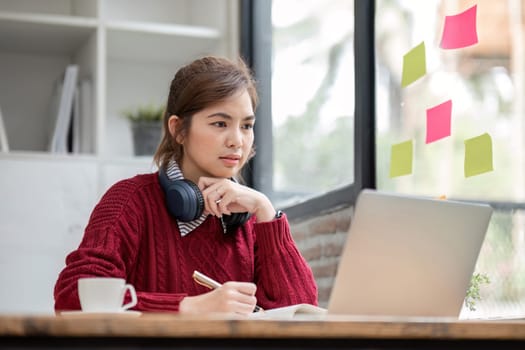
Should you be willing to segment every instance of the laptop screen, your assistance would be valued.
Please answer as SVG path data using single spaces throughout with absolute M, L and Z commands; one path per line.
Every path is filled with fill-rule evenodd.
M 328 314 L 400 316 L 458 317 L 467 291 L 492 213 L 492 208 L 486 205 L 388 193 L 371 190 L 363 190 L 358 197 L 328 306 Z

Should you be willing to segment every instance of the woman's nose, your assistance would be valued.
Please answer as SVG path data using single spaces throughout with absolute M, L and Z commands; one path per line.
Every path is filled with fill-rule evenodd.
M 232 128 L 228 134 L 227 145 L 228 147 L 233 148 L 237 148 L 242 146 L 242 135 L 241 131 L 237 128 Z

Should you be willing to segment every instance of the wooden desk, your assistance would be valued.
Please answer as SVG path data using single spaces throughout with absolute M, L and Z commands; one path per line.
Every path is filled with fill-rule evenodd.
M 199 349 L 210 348 L 235 349 L 248 348 L 252 349 L 267 348 L 283 349 L 287 348 L 360 349 L 503 349 L 525 349 L 525 321 L 462 321 L 443 319 L 388 319 L 333 317 L 323 320 L 250 320 L 219 317 L 185 317 L 172 314 L 144 314 L 136 317 L 102 315 L 78 316 L 7 316 L 0 316 L 0 349 L 59 348 L 84 348 L 115 349 L 146 348 L 151 349 L 184 348 Z

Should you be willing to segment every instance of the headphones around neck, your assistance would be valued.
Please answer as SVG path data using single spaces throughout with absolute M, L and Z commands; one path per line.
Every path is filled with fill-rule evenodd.
M 173 217 L 180 221 L 187 222 L 197 219 L 201 216 L 205 208 L 203 195 L 197 185 L 191 181 L 186 179 L 176 180 L 170 180 L 167 175 L 164 169 L 159 169 L 159 181 L 165 193 L 167 209 Z M 223 215 L 222 220 L 228 230 L 237 228 L 247 222 L 250 217 L 250 213 L 245 212 L 241 213 L 233 213 L 230 215 Z

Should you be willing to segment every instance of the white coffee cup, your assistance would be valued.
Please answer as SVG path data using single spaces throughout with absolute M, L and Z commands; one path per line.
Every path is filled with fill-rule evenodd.
M 136 291 L 131 284 L 126 284 L 125 280 L 121 278 L 101 277 L 87 277 L 78 279 L 78 293 L 82 310 L 85 312 L 122 312 L 136 305 L 137 301 Z M 123 305 L 125 293 L 129 290 L 132 300 L 128 303 Z

